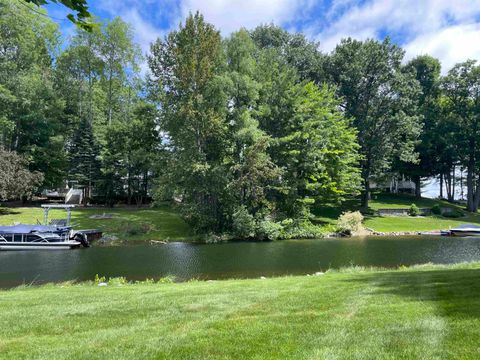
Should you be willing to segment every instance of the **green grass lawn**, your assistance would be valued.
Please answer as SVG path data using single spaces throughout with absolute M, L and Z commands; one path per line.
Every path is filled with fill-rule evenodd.
M 184 222 L 176 211 L 167 205 L 153 208 L 80 208 L 72 210 L 72 224 L 75 229 L 101 229 L 104 233 L 117 236 L 120 240 L 131 241 L 154 240 L 187 241 L 191 241 L 194 237 L 193 233 L 188 225 Z M 15 221 L 21 223 L 34 224 L 38 221 L 43 222 L 43 209 L 37 207 L 3 208 L 0 207 L 0 225 L 13 225 Z M 53 209 L 55 210 L 50 210 L 49 219 L 66 218 L 66 211 Z M 108 219 L 91 219 L 90 216 L 95 215 L 102 215 L 103 213 L 112 214 L 114 218 Z M 137 231 L 131 227 L 140 227 L 146 229 Z
M 238 280 L 168 284 L 111 285 L 104 287 L 89 285 L 51 285 L 0 291 L 0 359 L 7 359 L 478 359 L 480 355 L 480 267 L 479 263 L 453 266 L 417 267 L 403 270 L 328 272 L 322 276 L 289 277 L 260 280 Z
M 465 213 L 466 216 L 459 218 L 448 218 L 440 216 L 413 217 L 407 216 L 365 216 L 365 226 L 376 231 L 385 232 L 415 231 L 439 230 L 452 228 L 464 223 L 472 223 L 480 225 L 480 214 Z M 431 208 L 437 204 L 442 207 L 446 207 L 462 209 L 461 205 L 452 204 L 442 200 L 424 198 L 417 200 L 412 196 L 408 195 L 374 194 L 369 204 L 369 208 L 374 211 L 385 208 L 409 208 L 413 202 L 420 208 Z M 360 209 L 360 204 L 358 200 L 349 200 L 340 207 L 331 207 L 333 206 L 320 207 L 314 210 L 317 220 L 326 224 L 335 224 L 338 217 L 343 211 L 352 211 Z
M 72 225 L 76 228 L 99 228 L 107 234 L 115 235 L 122 241 L 165 240 L 174 241 L 187 241 L 198 240 L 188 225 L 182 220 L 177 211 L 168 205 L 164 205 L 156 208 L 99 208 L 75 209 L 72 214 Z M 372 216 L 365 216 L 365 226 L 376 231 L 387 232 L 438 230 L 452 228 L 464 223 L 480 224 L 480 214 L 469 214 L 464 217 L 458 218 L 447 218 L 440 216 L 414 217 Z M 437 204 L 443 207 L 449 207 L 461 209 L 460 205 L 451 204 L 445 201 L 424 198 L 416 201 L 412 196 L 404 195 L 374 194 L 370 204 L 370 210 L 377 210 L 383 208 L 407 208 L 413 203 L 422 208 L 430 208 Z M 0 225 L 11 225 L 15 222 L 26 223 L 34 223 L 38 220 L 43 222 L 43 210 L 37 207 L 5 208 L 0 207 Z M 313 210 L 317 220 L 322 224 L 331 225 L 327 229 L 332 228 L 340 214 L 347 210 L 356 210 L 360 207 L 358 199 L 345 202 L 341 207 L 323 206 Z M 62 210 L 50 210 L 50 219 L 66 217 L 66 213 Z M 113 219 L 91 219 L 90 216 L 103 213 L 112 214 Z M 131 227 L 144 228 L 148 230 L 132 231 Z

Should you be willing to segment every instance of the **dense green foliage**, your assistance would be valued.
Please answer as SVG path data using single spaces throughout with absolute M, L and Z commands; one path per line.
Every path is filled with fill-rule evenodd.
M 236 237 L 268 239 L 301 236 L 315 236 L 320 230 L 311 209 L 337 205 L 362 193 L 363 210 L 368 208 L 371 186 L 399 176 L 415 181 L 417 198 L 421 196 L 421 179 L 438 175 L 446 185 L 448 201 L 454 201 L 456 169 L 467 170 L 468 211 L 477 211 L 480 201 L 480 144 L 479 140 L 480 86 L 479 66 L 472 60 L 457 65 L 443 78 L 438 60 L 426 55 L 415 58 L 404 65 L 404 51 L 388 39 L 382 41 L 343 39 L 331 54 L 325 54 L 302 34 L 290 33 L 272 24 L 259 26 L 251 31 L 241 29 L 225 38 L 199 14 L 190 15 L 179 28 L 153 43 L 147 58 L 150 72 L 142 75 L 140 68 L 144 61 L 134 38 L 134 28 L 118 17 L 84 31 L 80 29 L 63 44 L 57 26 L 46 16 L 40 16 L 30 5 L 13 0 L 0 0 L 0 147 L 20 157 L 27 174 L 36 174 L 27 191 L 4 192 L 3 198 L 16 199 L 46 189 L 62 189 L 68 184 L 84 189 L 85 202 L 113 205 L 118 202 L 142 204 L 154 199 L 176 202 L 185 220 L 199 233 L 228 233 Z M 82 14 L 84 1 L 62 2 Z M 40 6 L 48 1 L 31 1 Z
M 344 102 L 343 106 L 346 115 L 354 120 L 354 124 L 358 131 L 358 138 L 363 157 L 361 164 L 363 185 L 362 202 L 363 206 L 367 208 L 370 195 L 370 183 L 372 179 L 378 179 L 390 171 L 393 159 L 397 157 L 406 162 L 417 162 L 417 154 L 414 150 L 415 142 L 421 131 L 420 121 L 421 117 L 417 109 L 417 99 L 421 92 L 419 85 L 411 73 L 403 71 L 401 63 L 405 52 L 387 39 L 382 42 L 368 40 L 364 42 L 348 39 L 342 41 L 335 49 L 327 64 L 328 73 L 334 83 L 338 85 L 338 91 Z
M 444 110 L 445 120 L 455 135 L 455 148 L 453 163 L 457 162 L 467 169 L 467 210 L 477 212 L 480 202 L 480 173 L 479 171 L 480 159 L 480 67 L 474 60 L 470 60 L 463 63 L 457 64 L 449 71 L 447 76 L 442 81 L 443 96 L 441 105 Z
M 267 279 L 237 280 L 172 284 L 166 279 L 157 283 L 125 284 L 124 279 L 111 279 L 107 287 L 99 287 L 94 284 L 72 285 L 64 284 L 22 288 L 0 292 L 0 359 L 29 358 L 54 359 L 62 358 L 79 359 L 255 359 L 373 359 L 474 359 L 478 357 L 480 329 L 480 264 L 465 264 L 451 266 L 425 266 L 399 270 L 357 270 L 333 271 L 321 276 L 302 276 Z
M 7 200 L 13 197 L 19 197 L 23 199 L 29 198 L 33 193 L 35 189 L 43 180 L 43 175 L 38 172 L 31 172 L 28 168 L 28 161 L 14 152 L 3 150 L 0 146 L 0 200 Z
M 198 14 L 188 18 L 184 26 L 153 45 L 149 63 L 153 76 L 152 80 L 161 108 L 160 128 L 168 134 L 168 168 L 161 176 L 162 190 L 172 191 L 180 200 L 185 216 L 197 230 L 221 232 L 232 231 L 241 237 L 260 237 L 265 234 L 266 222 L 281 222 L 288 227 L 309 226 L 310 216 L 309 207 L 317 201 L 340 201 L 345 195 L 354 193 L 358 184 L 356 132 L 338 109 L 339 102 L 327 85 L 320 88 L 312 82 L 302 82 L 294 69 L 275 50 L 258 48 L 247 31 L 241 30 L 225 40 L 223 47 L 219 33 Z

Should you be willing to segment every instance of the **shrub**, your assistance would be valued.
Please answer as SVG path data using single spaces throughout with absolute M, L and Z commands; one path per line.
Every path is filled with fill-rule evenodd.
M 435 204 L 437 205 L 434 205 L 431 209 L 432 214 L 436 215 L 440 215 L 442 214 L 442 210 L 440 206 L 441 205 Z
M 273 221 L 267 220 L 262 220 L 257 226 L 257 235 L 260 240 L 277 240 L 281 238 L 283 236 L 284 230 L 283 226 L 279 223 L 277 223 Z
M 452 209 L 451 211 L 444 212 L 443 215 L 444 217 L 451 218 L 459 218 L 464 216 L 464 213 L 460 210 L 456 209 Z
M 232 218 L 233 235 L 240 238 L 249 238 L 255 236 L 255 230 L 256 224 L 254 218 L 248 211 L 245 206 L 240 206 L 233 214 Z
M 157 283 L 163 284 L 174 283 L 175 281 L 175 277 L 170 275 L 167 276 L 163 277 L 162 277 L 158 279 Z
M 307 220 L 294 224 L 290 224 L 290 226 L 286 227 L 284 232 L 285 238 L 297 239 L 318 238 L 324 236 L 326 232 L 324 228 L 321 226 L 316 225 Z
M 117 285 L 115 286 L 125 285 L 129 283 L 125 277 L 112 277 L 114 278 L 109 278 L 108 283 L 110 285 Z
M 123 225 L 122 230 L 122 232 L 127 235 L 130 236 L 140 235 L 148 233 L 151 229 L 151 225 L 146 223 L 127 222 Z
M 420 214 L 420 209 L 414 204 L 412 204 L 409 209 L 408 211 L 408 215 L 413 216 L 419 216 Z
M 337 232 L 347 235 L 351 235 L 353 233 L 358 232 L 364 229 L 362 222 L 364 218 L 362 214 L 358 211 L 352 212 L 348 211 L 343 213 L 342 213 L 338 219 L 337 224 Z

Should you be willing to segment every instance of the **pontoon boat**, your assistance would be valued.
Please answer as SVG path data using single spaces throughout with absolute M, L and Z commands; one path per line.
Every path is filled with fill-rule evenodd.
M 458 236 L 480 236 L 480 226 L 475 225 L 471 224 L 464 224 L 457 227 L 458 228 L 450 229 L 450 231 L 451 235 Z
M 88 247 L 89 245 L 86 235 L 80 232 L 73 232 L 71 227 L 63 227 L 48 225 L 20 225 L 11 226 L 0 226 L 0 250 L 33 250 L 46 249 L 50 250 L 55 249 L 68 249 L 77 248 L 81 246 Z

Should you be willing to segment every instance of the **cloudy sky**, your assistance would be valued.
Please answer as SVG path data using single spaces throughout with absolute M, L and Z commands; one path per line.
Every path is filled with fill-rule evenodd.
M 308 38 L 318 41 L 322 50 L 329 53 L 342 38 L 348 36 L 359 39 L 373 38 L 382 39 L 387 35 L 406 50 L 406 57 L 410 58 L 418 54 L 429 54 L 439 58 L 442 62 L 444 72 L 457 62 L 470 58 L 480 60 L 480 0 L 121 0 L 89 0 L 90 11 L 100 18 L 105 19 L 120 16 L 135 27 L 136 39 L 144 51 L 148 51 L 150 43 L 159 36 L 163 36 L 170 30 L 175 28 L 191 12 L 199 11 L 225 35 L 242 27 L 250 29 L 261 23 L 275 23 L 290 31 L 304 32 Z M 64 18 L 66 11 L 60 5 L 48 5 L 49 13 L 56 19 Z M 58 21 L 65 36 L 72 33 L 72 25 L 67 21 Z

